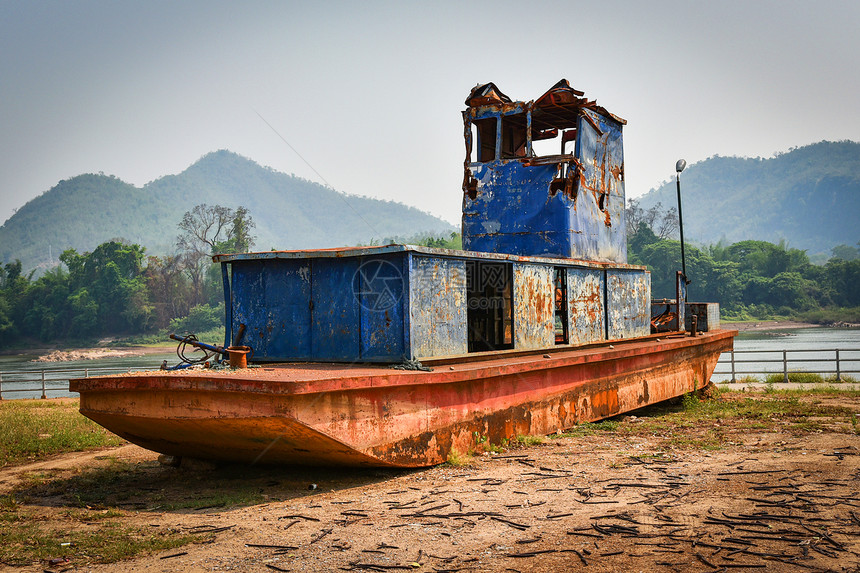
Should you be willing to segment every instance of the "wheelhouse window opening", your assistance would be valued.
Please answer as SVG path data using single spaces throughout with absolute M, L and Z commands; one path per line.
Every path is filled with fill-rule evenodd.
M 476 120 L 473 123 L 477 131 L 477 138 L 473 143 L 473 148 L 477 150 L 477 162 L 486 162 L 493 161 L 496 157 L 497 126 L 498 122 L 497 117 L 489 117 L 484 119 Z
M 557 129 L 539 130 L 533 128 L 532 147 L 534 157 L 543 157 L 560 154 L 560 142 Z
M 568 319 L 567 282 L 567 270 L 563 267 L 555 267 L 554 286 L 554 314 L 555 336 L 555 344 L 569 344 Z
M 525 113 L 502 117 L 502 136 L 501 159 L 508 159 L 526 156 L 527 133 Z
M 480 261 L 466 261 L 467 279 L 467 304 L 468 352 L 476 352 L 509 349 L 513 349 L 513 322 L 512 285 L 513 281 L 512 264 Z
M 478 162 L 479 154 L 480 137 L 479 136 L 479 129 L 477 125 L 471 122 L 469 123 L 470 137 L 470 144 L 468 148 L 469 153 L 468 162 L 473 163 Z

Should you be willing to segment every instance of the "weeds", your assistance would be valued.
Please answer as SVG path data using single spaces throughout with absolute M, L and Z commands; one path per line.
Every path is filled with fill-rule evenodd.
M 0 402 L 0 466 L 19 464 L 24 461 L 39 459 L 62 452 L 79 451 L 123 444 L 122 439 L 78 413 L 78 400 L 12 400 Z
M 787 372 L 788 382 L 794 383 L 813 384 L 820 384 L 825 382 L 825 379 L 820 374 L 809 372 L 799 371 Z M 781 383 L 785 383 L 785 374 L 781 373 L 774 373 L 768 375 L 765 380 L 767 384 Z
M 447 460 L 447 464 L 454 467 L 462 467 L 471 465 L 474 461 L 474 456 L 469 454 L 462 454 L 453 449 L 449 452 Z
M 517 443 L 527 446 L 533 446 L 543 444 L 544 436 L 523 435 L 517 435 Z
M 618 429 L 620 422 L 616 420 L 604 420 L 596 422 L 585 422 L 571 428 L 558 436 L 561 437 L 580 437 L 593 435 L 599 432 L 614 432 Z
M 35 520 L 20 520 L 12 525 L 0 519 L 0 538 L 4 539 L 0 547 L 0 562 L 20 566 L 63 556 L 76 564 L 91 563 L 112 563 L 141 554 L 179 547 L 200 540 L 172 529 L 154 530 L 150 527 L 127 526 L 116 522 L 103 523 L 95 530 L 47 526 Z

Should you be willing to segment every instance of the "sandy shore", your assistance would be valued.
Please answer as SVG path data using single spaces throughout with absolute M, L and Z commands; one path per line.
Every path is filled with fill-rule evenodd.
M 817 324 L 792 321 L 758 321 L 754 322 L 723 323 L 721 325 L 723 328 L 736 329 L 741 332 L 776 330 L 808 328 L 824 328 L 824 326 Z
M 100 348 L 90 348 L 55 350 L 47 349 L 35 349 L 17 353 L 37 354 L 38 358 L 32 361 L 47 363 L 92 360 L 110 358 L 133 357 L 168 353 L 172 351 L 172 347 L 164 346 L 153 347 L 147 346 L 134 347 Z

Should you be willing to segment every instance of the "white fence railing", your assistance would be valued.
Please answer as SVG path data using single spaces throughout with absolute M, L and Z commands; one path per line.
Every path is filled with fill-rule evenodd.
M 856 379 L 860 372 L 860 349 L 842 349 L 802 349 L 780 350 L 734 350 L 721 355 L 712 379 L 725 380 L 735 382 L 746 377 L 758 375 L 770 376 L 775 374 L 782 375 L 782 382 L 788 382 L 791 374 L 800 372 L 818 374 L 825 378 L 832 378 L 843 381 L 843 375 L 849 375 Z
M 38 369 L 15 371 L 0 371 L 0 400 L 13 397 L 28 398 L 38 397 L 44 399 L 51 393 L 55 395 L 59 392 L 68 394 L 69 379 L 84 378 L 91 376 L 124 373 L 143 370 L 152 370 L 153 366 L 140 366 L 138 367 L 85 367 L 61 369 L 55 368 Z M 29 393 L 26 395 L 19 395 L 23 393 Z

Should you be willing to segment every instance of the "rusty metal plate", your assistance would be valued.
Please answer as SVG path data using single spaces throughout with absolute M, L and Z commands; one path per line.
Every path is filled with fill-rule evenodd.
M 525 264 L 514 264 L 513 270 L 514 284 L 514 349 L 531 349 L 548 348 L 554 346 L 554 267 L 549 265 Z
M 417 358 L 458 354 L 467 353 L 467 311 L 466 288 L 466 261 L 439 257 L 413 256 L 409 284 L 410 334 L 412 357 Z
M 651 312 L 650 297 L 650 273 L 644 271 L 611 269 L 607 271 L 607 327 L 609 339 L 620 339 L 647 336 L 650 332 L 650 316 Z
M 605 287 L 605 272 L 591 269 L 567 268 L 567 278 L 569 314 L 569 343 L 573 345 L 586 344 L 604 340 L 606 332 L 604 295 Z

